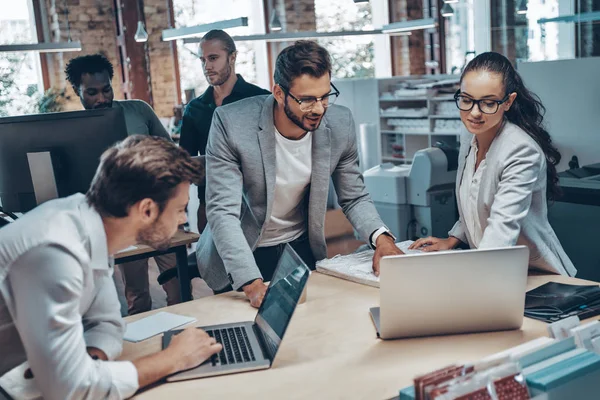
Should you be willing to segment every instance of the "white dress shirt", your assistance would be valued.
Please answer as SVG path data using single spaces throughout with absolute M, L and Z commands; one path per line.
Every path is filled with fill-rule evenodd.
M 276 178 L 273 205 L 271 215 L 260 241 L 257 247 L 265 247 L 293 241 L 302 235 L 306 230 L 307 217 L 303 211 L 303 203 L 311 180 L 312 168 L 312 132 L 308 132 L 304 137 L 298 140 L 291 140 L 286 138 L 275 129 L 276 145 Z
M 460 205 L 465 224 L 473 245 L 478 248 L 483 236 L 483 230 L 480 221 L 478 202 L 478 198 L 481 180 L 483 173 L 486 168 L 486 161 L 484 158 L 476 170 L 475 170 L 478 148 L 475 136 L 473 135 L 470 151 L 466 161 L 465 167 L 460 187 Z
M 37 385 L 46 400 L 59 399 L 121 399 L 133 395 L 138 387 L 137 370 L 131 362 L 95 361 L 87 354 L 86 347 L 94 347 L 103 351 L 112 361 L 121 353 L 124 325 L 120 313 L 120 306 L 112 278 L 113 262 L 109 259 L 103 223 L 98 213 L 90 207 L 81 193 L 69 197 L 48 202 L 26 214 L 16 222 L 0 229 L 0 347 L 2 354 L 0 358 L 0 376 L 25 361 L 29 363 Z

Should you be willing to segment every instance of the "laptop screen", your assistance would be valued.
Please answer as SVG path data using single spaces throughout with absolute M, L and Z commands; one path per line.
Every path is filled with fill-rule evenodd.
M 276 270 L 268 288 L 255 320 L 255 323 L 261 332 L 271 359 L 273 360 L 299 300 L 301 296 L 308 279 L 310 271 L 303 261 L 290 246 L 286 245 L 280 259 Z

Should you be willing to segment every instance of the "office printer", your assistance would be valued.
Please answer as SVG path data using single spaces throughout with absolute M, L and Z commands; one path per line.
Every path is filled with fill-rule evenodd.
M 395 165 L 387 162 L 363 172 L 366 187 L 383 221 L 396 236 L 398 241 L 430 236 L 445 237 L 458 218 L 455 197 L 455 183 L 458 159 L 458 153 L 457 149 L 433 147 L 417 151 L 414 156 L 412 165 Z

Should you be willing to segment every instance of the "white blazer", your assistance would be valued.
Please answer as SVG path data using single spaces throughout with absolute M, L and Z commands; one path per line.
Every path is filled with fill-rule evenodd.
M 477 207 L 483 235 L 478 248 L 488 248 L 521 245 L 527 245 L 530 251 L 529 267 L 563 275 L 574 276 L 577 271 L 562 247 L 547 218 L 547 200 L 546 196 L 547 180 L 547 166 L 545 156 L 540 146 L 524 131 L 514 124 L 507 122 L 493 141 L 486 156 L 487 167 L 483 172 L 477 199 Z M 456 199 L 461 205 L 460 187 L 465 167 L 465 162 L 471 147 L 472 134 L 466 131 L 462 134 L 456 185 Z M 459 206 L 459 219 L 448 234 L 475 248 L 473 242 L 464 221 L 461 209 Z

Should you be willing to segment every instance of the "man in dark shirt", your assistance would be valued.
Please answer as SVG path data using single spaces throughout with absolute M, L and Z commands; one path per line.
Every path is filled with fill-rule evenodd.
M 246 82 L 241 75 L 235 73 L 235 62 L 237 53 L 234 41 L 227 33 L 221 30 L 210 30 L 202 39 L 200 45 L 200 58 L 205 76 L 210 86 L 203 94 L 189 103 L 186 108 L 183 117 L 180 140 L 180 146 L 193 156 L 200 154 L 204 156 L 213 114 L 216 107 L 232 103 L 239 100 L 257 95 L 270 94 L 267 90 Z M 200 205 L 198 211 L 198 229 L 201 234 L 206 225 L 205 194 L 204 187 L 198 187 L 198 194 Z

